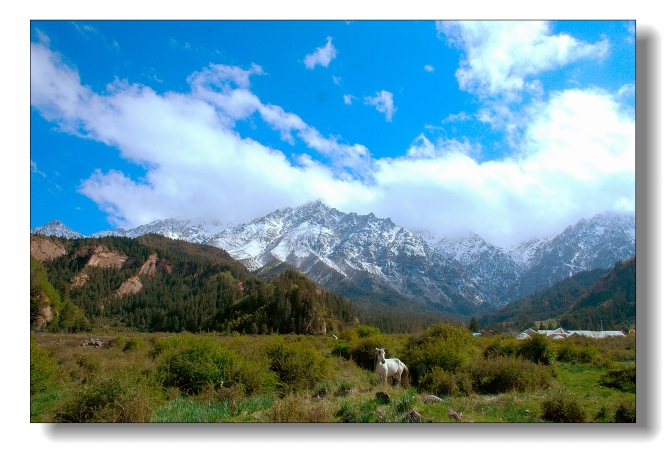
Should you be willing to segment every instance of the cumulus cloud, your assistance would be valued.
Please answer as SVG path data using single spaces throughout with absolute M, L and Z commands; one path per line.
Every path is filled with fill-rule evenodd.
M 433 72 L 435 70 L 433 66 L 429 64 L 428 64 L 424 66 L 424 70 L 428 72 Z
M 332 37 L 327 37 L 327 43 L 324 47 L 320 47 L 316 48 L 314 52 L 305 56 L 304 61 L 305 67 L 312 70 L 317 65 L 328 67 L 329 63 L 336 57 L 337 53 L 336 49 L 332 43 Z
M 609 41 L 605 39 L 591 44 L 562 33 L 553 35 L 547 22 L 527 21 L 520 22 L 510 21 L 466 21 L 464 22 L 437 22 L 438 33 L 450 43 L 465 52 L 456 75 L 460 88 L 483 97 L 502 96 L 506 98 L 515 98 L 521 91 L 538 89 L 536 82 L 527 80 L 546 71 L 560 67 L 581 59 L 601 59 L 609 52 Z
M 375 107 L 378 112 L 384 113 L 387 122 L 391 122 L 393 116 L 397 109 L 394 105 L 393 94 L 387 91 L 383 90 L 379 92 L 376 92 L 375 96 L 368 96 L 364 98 L 364 103 Z
M 479 154 L 478 144 L 450 139 L 432 141 L 421 133 L 401 157 L 373 159 L 364 144 L 351 145 L 334 136 L 327 137 L 293 113 L 262 101 L 252 92 L 251 75 L 262 75 L 261 67 L 242 68 L 212 65 L 189 76 L 190 92 L 157 94 L 149 87 L 115 80 L 103 94 L 83 85 L 76 70 L 64 64 L 60 56 L 41 43 L 31 43 L 31 105 L 62 130 L 114 146 L 125 160 L 143 164 L 146 170 L 140 178 L 133 178 L 116 169 L 97 170 L 81 184 L 79 191 L 97 203 L 115 226 L 132 227 L 159 219 L 179 217 L 239 224 L 283 207 L 291 207 L 317 198 L 340 210 L 377 214 L 408 228 L 431 230 L 440 235 L 457 236 L 472 231 L 497 244 L 503 245 L 557 232 L 580 218 L 608 210 L 634 212 L 635 199 L 635 140 L 634 115 L 622 109 L 617 95 L 594 89 L 551 92 L 547 101 L 539 101 L 521 136 L 519 154 L 505 158 L 480 162 L 473 157 Z M 300 140 L 326 158 L 323 163 L 303 154 L 288 160 L 290 153 L 276 150 L 238 133 L 235 122 L 257 114 L 286 141 Z M 384 90 L 367 101 L 392 118 L 392 95 L 386 108 Z
M 350 105 L 352 104 L 352 100 L 355 99 L 359 99 L 349 94 L 345 94 L 347 95 L 343 95 L 344 101 L 345 104 Z

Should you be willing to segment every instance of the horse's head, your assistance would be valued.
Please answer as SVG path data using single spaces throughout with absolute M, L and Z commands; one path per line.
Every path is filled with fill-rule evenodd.
M 376 351 L 375 356 L 377 362 L 378 360 L 381 364 L 385 364 L 385 352 L 384 348 L 376 348 Z

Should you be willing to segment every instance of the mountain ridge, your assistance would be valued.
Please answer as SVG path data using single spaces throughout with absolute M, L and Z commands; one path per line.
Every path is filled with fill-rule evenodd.
M 365 215 L 341 212 L 317 200 L 294 208 L 280 209 L 246 223 L 225 227 L 214 224 L 172 219 L 160 220 L 128 230 L 101 231 L 89 237 L 109 235 L 135 237 L 150 232 L 173 238 L 214 246 L 226 251 L 249 270 L 267 272 L 282 263 L 302 271 L 319 283 L 334 286 L 347 282 L 389 289 L 409 299 L 414 299 L 443 310 L 466 314 L 477 313 L 489 306 L 498 307 L 542 289 L 583 270 L 612 267 L 616 261 L 627 259 L 635 254 L 635 220 L 633 215 L 600 214 L 569 226 L 556 236 L 530 240 L 505 248 L 492 245 L 476 234 L 456 240 L 435 237 L 431 233 L 415 232 L 398 225 L 388 218 L 378 218 L 372 213 Z M 81 235 L 61 224 L 53 231 L 61 235 Z M 37 228 L 32 231 L 50 235 L 47 229 Z

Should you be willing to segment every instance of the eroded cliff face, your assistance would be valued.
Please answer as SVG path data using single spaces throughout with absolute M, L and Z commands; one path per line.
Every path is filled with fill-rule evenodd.
M 105 250 L 102 246 L 98 245 L 92 249 L 90 256 L 86 263 L 86 266 L 108 268 L 106 267 L 121 269 L 119 268 L 130 266 L 134 261 L 134 259 L 119 253 Z
M 60 257 L 66 254 L 66 249 L 61 245 L 46 238 L 32 237 L 31 235 L 30 250 L 31 256 L 42 262 L 51 261 Z
M 127 296 L 136 294 L 141 291 L 143 286 L 138 276 L 133 276 L 124 282 L 116 292 L 116 296 L 119 298 Z

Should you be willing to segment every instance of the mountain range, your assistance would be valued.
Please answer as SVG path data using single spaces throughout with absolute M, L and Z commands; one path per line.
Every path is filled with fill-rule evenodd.
M 599 214 L 588 220 L 583 219 L 555 236 L 531 240 L 505 249 L 491 244 L 475 234 L 458 240 L 437 237 L 425 232 L 414 232 L 373 214 L 344 213 L 317 201 L 298 207 L 279 210 L 246 223 L 228 227 L 207 223 L 173 219 L 161 220 L 129 230 L 120 229 L 97 232 L 89 237 L 119 236 L 134 238 L 153 232 L 167 237 L 221 248 L 243 264 L 247 269 L 263 276 L 276 276 L 288 268 L 296 268 L 326 288 L 340 292 L 351 297 L 362 292 L 382 296 L 380 301 L 389 301 L 391 296 L 412 300 L 435 310 L 460 315 L 481 314 L 547 287 L 579 272 L 596 268 L 612 268 L 615 262 L 635 255 L 635 219 L 633 215 Z M 30 232 L 70 238 L 84 237 L 56 220 Z

